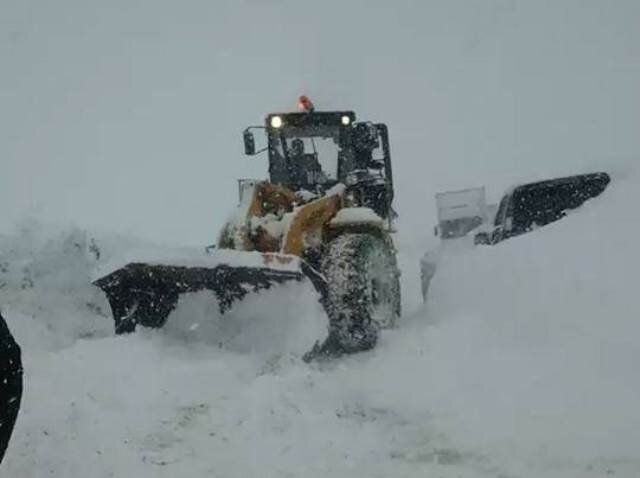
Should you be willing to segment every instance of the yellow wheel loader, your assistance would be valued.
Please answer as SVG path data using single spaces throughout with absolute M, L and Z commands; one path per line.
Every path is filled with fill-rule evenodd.
M 251 156 L 266 151 L 269 163 L 269 180 L 239 180 L 240 200 L 236 212 L 222 229 L 214 252 L 199 258 L 185 258 L 172 261 L 131 262 L 93 282 L 106 293 L 115 321 L 116 334 L 133 332 L 137 326 L 161 327 L 175 308 L 182 293 L 208 291 L 215 295 L 222 313 L 247 295 L 290 281 L 309 280 L 319 293 L 320 301 L 328 317 L 328 337 L 307 354 L 308 359 L 324 355 L 337 355 L 370 349 L 375 345 L 380 327 L 393 327 L 400 314 L 400 286 L 395 251 L 391 236 L 395 214 L 392 208 L 394 190 L 387 129 L 385 125 L 357 121 L 353 111 L 269 113 L 263 126 L 248 127 L 243 134 L 245 153 Z M 263 149 L 256 149 L 256 130 L 262 133 Z

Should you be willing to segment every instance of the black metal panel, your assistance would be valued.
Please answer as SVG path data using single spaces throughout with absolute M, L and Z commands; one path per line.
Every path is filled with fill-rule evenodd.
M 243 299 L 248 293 L 268 289 L 275 284 L 280 284 L 293 280 L 300 281 L 306 275 L 300 271 L 285 271 L 267 268 L 237 267 L 221 265 L 212 268 L 159 265 L 153 265 L 142 263 L 130 263 L 124 267 L 95 281 L 94 284 L 102 289 L 106 294 L 112 310 L 117 333 L 126 333 L 133 332 L 137 324 L 152 327 L 162 327 L 169 315 L 176 307 L 180 294 L 208 290 L 216 296 L 221 313 L 226 312 L 235 301 Z M 319 287 L 313 278 L 314 286 Z
M 502 239 L 526 233 L 535 227 L 539 227 L 556 221 L 566 216 L 566 211 L 578 208 L 586 201 L 600 195 L 610 182 L 610 176 L 606 173 L 602 172 L 558 178 L 526 184 L 517 187 L 510 196 L 506 216 L 511 217 L 512 223 L 511 229 L 507 230 L 504 225 Z

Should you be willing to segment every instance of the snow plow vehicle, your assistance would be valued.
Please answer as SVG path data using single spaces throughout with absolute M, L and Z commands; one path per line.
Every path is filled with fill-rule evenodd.
M 251 156 L 266 151 L 269 165 L 269 180 L 239 180 L 239 204 L 231 219 L 223 226 L 213 253 L 202 257 L 169 261 L 131 262 L 94 281 L 107 295 L 118 334 L 133 332 L 137 326 L 162 327 L 183 293 L 207 291 L 215 295 L 221 314 L 247 295 L 291 281 L 309 280 L 317 291 L 328 319 L 328 334 L 326 340 L 317 342 L 306 358 L 322 355 L 337 355 L 370 349 L 375 346 L 380 328 L 393 326 L 400 315 L 400 283 L 395 251 L 391 236 L 395 214 L 391 206 L 394 194 L 388 133 L 385 124 L 357 122 L 354 111 L 314 111 L 307 100 L 302 102 L 303 112 L 267 114 L 264 126 L 251 126 L 243 132 L 245 154 Z M 263 132 L 264 147 L 257 149 L 255 131 Z

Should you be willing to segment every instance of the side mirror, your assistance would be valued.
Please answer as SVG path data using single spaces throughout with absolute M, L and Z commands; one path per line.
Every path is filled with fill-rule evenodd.
M 243 132 L 244 148 L 246 155 L 256 155 L 255 146 L 255 139 L 253 133 L 247 129 Z
M 490 244 L 491 240 L 490 242 L 489 234 L 485 232 L 478 232 L 474 237 L 474 244 L 478 245 L 479 244 L 485 245 Z
M 434 231 L 434 236 L 436 236 L 437 237 L 439 235 L 439 231 L 438 226 L 434 226 L 433 233 Z

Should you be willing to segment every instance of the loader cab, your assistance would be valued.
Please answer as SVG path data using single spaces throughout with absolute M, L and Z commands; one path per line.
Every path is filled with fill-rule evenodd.
M 305 190 L 321 195 L 337 184 L 343 184 L 352 191 L 362 205 L 370 207 L 383 218 L 390 217 L 393 194 L 393 184 L 387 128 L 384 124 L 357 123 L 354 111 L 315 112 L 277 113 L 267 115 L 264 127 L 249 127 L 244 132 L 245 154 L 254 155 L 264 151 L 268 153 L 270 182 L 284 186 L 294 191 Z M 253 129 L 264 129 L 266 134 L 266 146 L 256 152 Z

